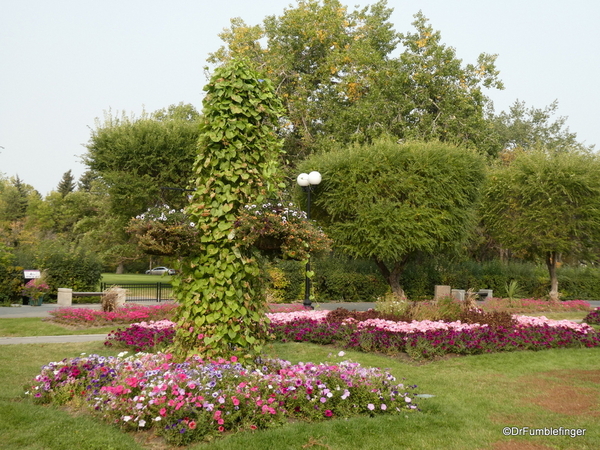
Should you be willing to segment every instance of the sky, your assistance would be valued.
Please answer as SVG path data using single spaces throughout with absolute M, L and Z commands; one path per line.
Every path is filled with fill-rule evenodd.
M 279 15 L 296 0 L 228 0 L 221 3 L 209 0 L 0 0 L 0 177 L 18 177 L 45 196 L 57 187 L 64 173 L 70 169 L 77 180 L 86 169 L 82 161 L 91 132 L 107 113 L 140 116 L 143 111 L 152 112 L 181 102 L 193 104 L 199 111 L 202 107 L 202 88 L 208 82 L 204 69 L 208 55 L 222 45 L 218 35 L 233 17 L 241 17 L 249 25 L 259 24 L 268 15 Z M 496 112 L 507 110 L 518 99 L 530 107 L 542 108 L 558 100 L 558 116 L 566 116 L 569 129 L 577 134 L 579 141 L 600 148 L 598 75 L 600 71 L 600 3 L 595 0 L 410 0 L 388 0 L 388 6 L 395 9 L 391 19 L 397 32 L 410 32 L 414 14 L 420 10 L 441 33 L 443 43 L 454 48 L 464 64 L 475 63 L 479 53 L 498 54 L 497 65 L 506 90 L 485 92 L 493 100 Z M 341 0 L 352 9 L 357 3 L 363 8 L 375 1 Z

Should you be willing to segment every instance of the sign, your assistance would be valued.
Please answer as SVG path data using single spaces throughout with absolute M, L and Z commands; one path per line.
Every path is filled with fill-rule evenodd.
M 24 270 L 24 278 L 27 279 L 37 279 L 41 277 L 41 274 L 39 270 Z

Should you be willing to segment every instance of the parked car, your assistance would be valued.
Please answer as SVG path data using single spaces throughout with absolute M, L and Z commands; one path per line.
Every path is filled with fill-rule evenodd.
M 146 274 L 157 275 L 162 275 L 166 273 L 169 275 L 175 275 L 176 271 L 172 269 L 160 266 L 162 267 L 156 267 L 145 272 Z

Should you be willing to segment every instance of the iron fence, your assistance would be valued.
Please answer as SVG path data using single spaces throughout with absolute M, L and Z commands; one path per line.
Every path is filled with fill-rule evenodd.
M 158 302 L 172 300 L 174 299 L 172 291 L 172 286 L 168 283 L 156 282 L 158 283 L 133 283 L 119 284 L 118 286 L 126 290 L 126 301 L 131 302 L 140 302 L 147 301 Z M 100 290 L 103 292 L 111 286 L 106 283 L 101 283 Z

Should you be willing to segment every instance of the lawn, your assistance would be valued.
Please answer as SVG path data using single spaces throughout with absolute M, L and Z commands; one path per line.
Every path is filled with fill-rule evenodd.
M 329 419 L 315 423 L 292 421 L 280 427 L 250 432 L 226 433 L 212 442 L 189 445 L 188 449 L 341 449 L 457 449 L 497 450 L 598 449 L 600 443 L 600 348 L 555 349 L 539 351 L 520 351 L 464 356 L 449 355 L 425 362 L 410 360 L 402 353 L 393 356 L 345 350 L 345 355 L 338 355 L 340 349 L 333 346 L 294 342 L 288 343 L 275 342 L 267 345 L 264 357 L 287 359 L 293 363 L 302 361 L 338 363 L 343 359 L 357 362 L 367 367 L 377 367 L 390 371 L 400 382 L 417 385 L 416 391 L 423 396 L 415 398 L 421 412 L 345 419 Z M 150 432 L 126 432 L 92 417 L 75 404 L 68 407 L 34 405 L 23 393 L 25 383 L 40 372 L 40 367 L 50 362 L 87 354 L 115 355 L 123 349 L 106 347 L 100 342 L 73 344 L 36 344 L 0 346 L 0 378 L 3 388 L 0 398 L 0 434 L 3 438 L 0 449 L 131 449 L 164 450 L 173 448 Z M 0 335 L 46 335 L 105 332 L 113 327 L 76 329 L 33 318 L 29 319 L 0 319 Z M 584 436 L 543 436 L 546 431 L 564 429 L 586 431 Z M 541 429 L 542 435 L 532 437 L 522 429 Z M 512 432 L 522 431 L 520 436 L 505 436 L 502 431 L 507 427 Z M 569 312 L 556 314 L 581 314 Z
M 403 359 L 348 351 L 344 357 L 368 366 L 387 368 L 399 379 L 406 378 L 406 383 L 417 384 L 420 393 L 435 396 L 417 399 L 422 412 L 405 416 L 381 416 L 343 420 L 330 420 L 314 424 L 290 423 L 282 427 L 249 433 L 232 434 L 210 443 L 191 445 L 189 449 L 335 449 L 464 449 L 495 450 L 525 448 L 534 449 L 596 449 L 600 447 L 600 379 L 600 348 L 588 349 L 561 349 L 536 352 L 518 352 L 447 358 L 420 365 Z M 36 406 L 21 398 L 23 381 L 36 375 L 41 365 L 83 353 L 116 354 L 97 342 L 81 344 L 59 344 L 15 345 L 0 347 L 0 382 L 3 388 L 0 398 L 0 431 L 5 449 L 164 449 L 169 448 L 147 433 L 126 434 L 109 425 L 101 423 L 80 412 L 52 406 Z M 294 361 L 339 361 L 334 347 L 295 343 L 283 344 L 278 343 L 267 346 L 266 355 Z M 503 427 L 556 428 L 583 428 L 586 435 L 573 438 L 564 436 L 529 436 L 507 437 L 502 434 Z
M 58 324 L 43 320 L 39 318 L 0 318 L 0 337 L 14 337 L 37 336 L 83 335 L 88 334 L 103 334 L 108 333 L 116 328 L 114 326 L 92 327 L 75 327 Z
M 101 281 L 110 285 L 115 285 L 131 283 L 170 283 L 173 276 L 165 275 L 157 275 L 135 274 L 123 274 L 103 273 Z

